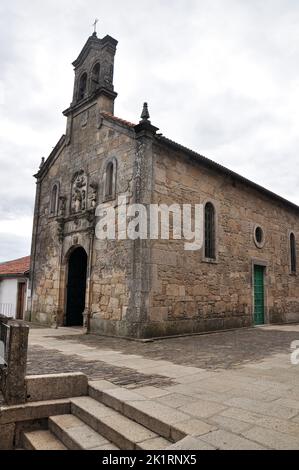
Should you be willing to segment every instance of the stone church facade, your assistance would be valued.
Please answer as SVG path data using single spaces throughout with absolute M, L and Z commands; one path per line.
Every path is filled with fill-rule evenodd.
M 150 121 L 146 106 L 139 124 L 135 125 L 114 116 L 114 101 L 117 95 L 113 86 L 113 70 L 117 41 L 108 35 L 101 40 L 93 33 L 74 62 L 75 76 L 73 101 L 64 114 L 67 118 L 66 131 L 36 175 L 37 182 L 31 257 L 30 298 L 27 316 L 31 321 L 50 325 L 85 325 L 87 331 L 98 334 L 140 338 L 154 337 L 250 326 L 256 324 L 299 321 L 299 287 L 296 262 L 296 240 L 299 233 L 299 207 L 210 160 L 164 137 Z M 118 211 L 118 198 L 125 195 L 129 204 L 203 204 L 203 245 L 200 251 L 184 251 L 184 240 L 141 239 L 101 240 L 95 236 L 96 208 L 99 204 L 111 205 Z

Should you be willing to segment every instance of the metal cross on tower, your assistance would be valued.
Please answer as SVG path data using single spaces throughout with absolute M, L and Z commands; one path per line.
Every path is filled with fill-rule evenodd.
M 97 24 L 99 21 L 100 20 L 96 18 L 93 24 L 94 30 L 95 35 L 97 32 Z

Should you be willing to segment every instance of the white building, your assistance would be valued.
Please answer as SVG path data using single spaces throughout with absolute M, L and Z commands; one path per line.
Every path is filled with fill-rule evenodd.
M 30 255 L 16 260 L 0 263 L 0 314 L 6 316 L 23 320 L 27 305 L 27 291 L 29 274 L 30 260 Z

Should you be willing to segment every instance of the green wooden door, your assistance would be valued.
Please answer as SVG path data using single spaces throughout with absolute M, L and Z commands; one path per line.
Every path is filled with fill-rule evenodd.
M 256 325 L 264 324 L 264 266 L 255 265 L 254 268 L 254 321 Z

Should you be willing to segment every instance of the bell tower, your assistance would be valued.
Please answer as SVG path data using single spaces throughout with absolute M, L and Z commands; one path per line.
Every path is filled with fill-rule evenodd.
M 74 83 L 73 98 L 70 107 L 64 113 L 67 117 L 80 108 L 85 106 L 91 102 L 96 101 L 100 112 L 105 112 L 114 114 L 114 101 L 118 94 L 114 90 L 113 82 L 114 68 L 114 60 L 117 43 L 115 39 L 108 35 L 101 39 L 97 37 L 97 33 L 95 31 L 88 39 L 82 50 L 77 58 L 73 63 L 75 75 Z

